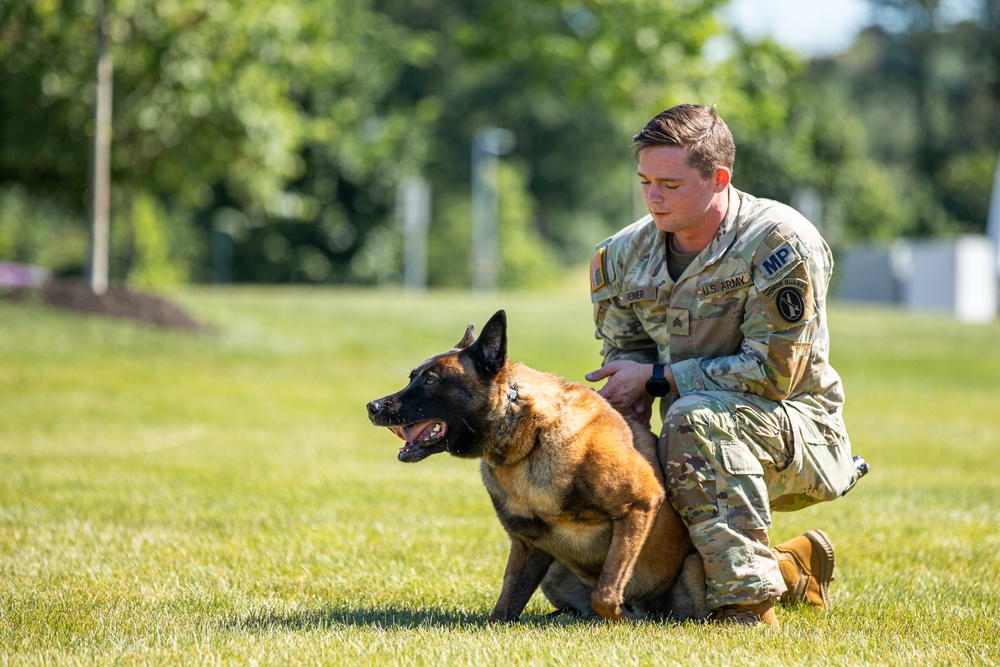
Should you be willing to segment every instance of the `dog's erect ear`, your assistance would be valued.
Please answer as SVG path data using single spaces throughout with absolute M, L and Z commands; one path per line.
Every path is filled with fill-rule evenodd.
M 505 311 L 500 309 L 490 319 L 484 327 L 477 344 L 480 354 L 488 369 L 496 375 L 505 366 L 507 351 L 507 323 Z
M 471 322 L 468 326 L 464 335 L 460 342 L 455 347 L 458 349 L 464 349 L 476 342 L 476 337 L 474 334 L 474 326 Z

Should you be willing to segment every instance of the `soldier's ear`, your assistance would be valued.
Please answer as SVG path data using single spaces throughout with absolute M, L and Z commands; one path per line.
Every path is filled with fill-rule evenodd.
M 490 372 L 497 374 L 502 370 L 506 362 L 507 346 L 507 323 L 505 311 L 500 309 L 491 318 L 484 327 L 481 336 L 476 343 L 478 355 Z
M 720 192 L 724 191 L 730 185 L 732 173 L 731 170 L 725 167 L 718 167 L 715 176 L 715 191 Z

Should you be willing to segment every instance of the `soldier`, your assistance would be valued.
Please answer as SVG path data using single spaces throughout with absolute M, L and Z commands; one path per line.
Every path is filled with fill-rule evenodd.
M 603 341 L 603 368 L 586 375 L 589 381 L 608 380 L 598 392 L 626 416 L 648 423 L 654 398 L 659 397 L 663 426 L 657 447 L 670 501 L 680 514 L 705 564 L 709 607 L 715 621 L 777 627 L 773 601 L 829 605 L 828 586 L 833 577 L 834 550 L 825 533 L 816 529 L 770 550 L 768 533 L 772 510 L 789 511 L 839 497 L 851 484 L 855 471 L 842 415 L 844 396 L 840 378 L 829 363 L 829 336 L 825 306 L 833 262 L 831 252 L 815 227 L 791 207 L 740 192 L 730 184 L 736 150 L 728 127 L 712 107 L 685 104 L 657 114 L 634 138 L 633 149 L 648 215 L 599 244 L 590 269 L 597 338 Z

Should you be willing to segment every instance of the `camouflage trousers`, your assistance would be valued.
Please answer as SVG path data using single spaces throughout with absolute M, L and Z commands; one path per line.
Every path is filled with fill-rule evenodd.
M 665 413 L 657 453 L 665 475 L 668 498 L 688 527 L 693 543 L 703 558 L 708 588 L 708 605 L 711 610 L 730 604 L 751 604 L 780 596 L 786 589 L 775 557 L 770 549 L 768 530 L 771 525 L 771 510 L 789 511 L 838 497 L 849 486 L 854 471 L 849 442 L 839 413 L 830 415 L 818 405 L 797 402 L 776 402 L 751 394 L 707 391 L 689 394 L 674 400 Z

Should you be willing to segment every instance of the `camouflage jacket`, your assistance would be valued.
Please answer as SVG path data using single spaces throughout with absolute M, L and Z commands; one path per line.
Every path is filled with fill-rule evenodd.
M 826 421 L 825 415 L 837 414 L 844 401 L 841 380 L 828 361 L 829 343 L 825 304 L 833 264 L 832 253 L 814 226 L 792 208 L 774 201 L 759 199 L 729 188 L 729 210 L 715 239 L 702 251 L 676 282 L 667 274 L 666 234 L 658 229 L 648 215 L 600 244 L 591 266 L 591 287 L 597 338 L 603 340 L 604 364 L 620 359 L 670 364 L 680 395 L 703 390 L 747 392 L 771 399 L 795 403 L 814 420 Z

